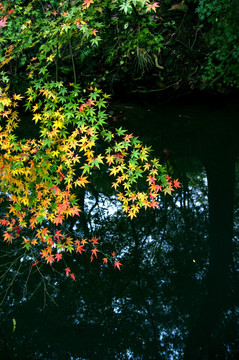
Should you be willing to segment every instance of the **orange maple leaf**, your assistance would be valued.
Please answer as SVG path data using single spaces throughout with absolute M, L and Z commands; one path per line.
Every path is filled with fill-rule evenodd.
M 84 0 L 83 5 L 82 3 L 82 8 L 83 10 L 89 8 L 90 4 L 95 2 L 92 0 Z
M 178 180 L 177 178 L 175 181 L 174 179 L 174 184 L 172 185 L 176 188 L 180 188 L 181 186 L 181 184 Z
M 4 241 L 8 242 L 8 244 L 12 243 L 13 237 L 13 235 L 7 232 L 5 232 L 3 236 L 4 237 Z
M 91 251 L 92 253 L 92 257 L 94 255 L 97 259 L 97 252 L 99 252 L 99 251 L 95 246 Z
M 70 209 L 71 212 L 71 216 L 78 215 L 76 216 L 80 216 L 79 213 L 80 209 L 76 206 L 74 206 Z
M 59 223 L 62 224 L 64 217 L 60 214 L 57 215 L 57 216 L 53 221 L 54 224 L 58 225 Z
M 98 244 L 98 241 L 99 239 L 95 237 L 94 237 L 90 240 L 92 243 L 92 245 Z

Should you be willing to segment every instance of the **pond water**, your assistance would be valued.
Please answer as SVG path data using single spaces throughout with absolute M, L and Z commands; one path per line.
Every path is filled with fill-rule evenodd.
M 198 359 L 237 359 L 239 346 L 238 305 L 238 283 L 235 275 L 238 270 L 238 173 L 237 169 L 239 108 L 236 100 L 229 97 L 189 97 L 170 104 L 159 105 L 135 102 L 113 102 L 111 115 L 116 125 L 123 125 L 152 147 L 172 176 L 180 179 L 183 187 L 172 196 L 163 196 L 158 210 L 143 212 L 132 222 L 123 214 L 114 196 L 107 190 L 108 182 L 103 178 L 98 188 L 95 183 L 91 194 L 85 194 L 85 219 L 90 232 L 99 236 L 102 251 L 112 251 L 123 264 L 121 271 L 115 271 L 110 263 L 105 266 L 96 261 L 90 263 L 87 257 L 68 259 L 79 279 L 76 283 L 54 272 L 44 279 L 40 274 L 31 270 L 28 263 L 9 275 L 8 284 L 17 273 L 7 301 L 1 307 L 0 338 L 0 358 L 24 360 L 41 359 L 54 360 L 115 360 L 175 360 L 184 358 L 184 352 L 191 340 L 193 350 L 200 352 Z M 234 269 L 230 274 L 230 285 L 227 300 L 220 309 L 222 314 L 215 327 L 211 327 L 209 336 L 201 337 L 195 346 L 193 329 L 196 325 L 205 326 L 205 322 L 198 323 L 204 302 L 211 290 L 207 277 L 210 266 L 214 237 L 209 242 L 212 228 L 210 219 L 217 219 L 219 202 L 215 204 L 216 210 L 208 205 L 214 195 L 208 198 L 208 172 L 211 180 L 215 174 L 220 186 L 211 186 L 220 201 L 231 194 L 230 170 L 232 162 L 236 168 L 234 206 L 234 231 L 231 251 L 234 259 Z M 230 234 L 230 224 L 224 230 L 219 222 L 217 227 Z M 0 291 L 4 290 L 6 278 L 1 278 Z M 12 318 L 16 319 L 16 331 L 12 332 Z M 81 234 L 80 224 L 76 224 L 74 230 Z M 42 274 L 50 272 L 41 267 Z M 0 266 L 5 260 L 2 253 Z M 194 355 L 191 359 L 198 360 Z

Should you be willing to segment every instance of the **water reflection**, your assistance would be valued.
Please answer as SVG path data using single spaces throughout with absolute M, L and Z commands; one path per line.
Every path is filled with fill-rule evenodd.
M 163 160 L 174 177 L 179 177 L 183 184 L 182 189 L 172 196 L 162 197 L 159 208 L 155 210 L 141 211 L 138 218 L 131 221 L 121 211 L 120 205 L 116 197 L 112 195 L 107 178 L 102 175 L 102 181 L 92 180 L 93 191 L 84 193 L 84 214 L 89 234 L 99 236 L 102 251 L 109 252 L 114 251 L 123 264 L 121 272 L 114 270 L 112 264 L 103 265 L 100 261 L 89 262 L 89 257 L 84 255 L 68 259 L 78 278 L 76 283 L 52 271 L 44 283 L 37 273 L 29 275 L 29 264 L 24 264 L 19 270 L 17 265 L 6 277 L 2 277 L 1 292 L 8 285 L 16 274 L 8 299 L 1 306 L 0 343 L 1 359 L 26 359 L 119 360 L 182 359 L 187 338 L 196 322 L 207 291 L 207 278 L 209 263 L 209 216 L 207 178 L 200 153 L 195 146 L 196 134 L 190 139 L 178 135 L 182 125 L 175 124 L 177 132 L 166 133 L 173 127 L 172 123 L 165 124 L 162 131 L 168 140 L 160 136 L 159 124 L 157 120 L 151 129 L 157 135 L 155 140 L 137 121 L 136 130 L 146 135 L 146 140 L 152 142 L 158 153 L 162 154 L 165 147 L 169 148 L 169 158 Z M 238 307 L 235 306 L 237 297 L 236 284 L 234 286 L 229 303 L 212 338 L 214 353 L 224 359 L 235 359 L 238 351 Z M 195 118 L 189 108 L 176 120 L 191 122 Z M 77 221 L 72 228 L 76 234 L 84 234 L 85 229 L 81 221 Z M 7 266 L 7 248 L 4 256 L 0 258 L 3 273 Z M 17 320 L 17 330 L 12 334 L 12 317 Z M 238 241 L 236 224 L 234 242 Z M 192 133 L 192 128 L 187 128 L 186 134 Z M 11 258 L 17 250 L 12 249 Z M 41 269 L 47 273 L 50 269 Z M 207 359 L 205 351 L 203 357 Z

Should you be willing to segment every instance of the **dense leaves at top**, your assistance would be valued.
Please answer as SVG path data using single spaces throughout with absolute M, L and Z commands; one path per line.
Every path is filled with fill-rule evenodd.
M 157 158 L 152 157 L 150 147 L 144 146 L 137 137 L 127 133 L 122 127 L 115 128 L 109 125 L 106 109 L 109 96 L 91 84 L 84 90 L 77 81 L 78 75 L 72 49 L 80 51 L 85 49 L 85 44 L 92 47 L 97 46 L 100 39 L 97 33 L 100 26 L 96 21 L 96 14 L 103 12 L 97 2 L 89 1 L 61 2 L 51 1 L 42 2 L 30 1 L 25 7 L 22 1 L 13 5 L 8 2 L 1 2 L 1 30 L 2 52 L 1 56 L 2 82 L 0 93 L 0 107 L 1 123 L 0 146 L 1 150 L 0 163 L 0 186 L 1 202 L 6 210 L 5 215 L 0 221 L 4 228 L 3 239 L 10 244 L 16 241 L 31 254 L 34 266 L 38 266 L 40 258 L 51 264 L 62 260 L 64 252 L 81 254 L 90 246 L 91 260 L 98 257 L 98 238 L 92 233 L 90 239 L 80 238 L 74 232 L 74 226 L 67 230 L 65 223 L 68 217 L 78 217 L 83 209 L 79 207 L 80 189 L 87 188 L 94 171 L 101 171 L 114 178 L 112 185 L 122 206 L 122 210 L 132 219 L 137 216 L 141 208 L 157 208 L 160 193 L 169 194 L 180 185 L 179 180 L 172 180 Z M 16 136 L 16 128 L 22 126 L 20 118 L 30 114 L 38 129 L 38 136 L 25 139 Z M 126 9 L 123 4 L 113 3 L 113 7 L 120 5 L 120 10 L 127 14 L 136 6 L 140 7 L 146 14 L 151 11 L 156 12 L 157 4 L 144 1 L 131 1 Z M 70 58 L 73 81 L 69 83 L 61 74 L 63 69 L 59 66 L 60 60 L 65 56 Z M 18 71 L 22 77 L 24 72 L 24 85 L 20 88 L 21 93 L 15 91 L 19 84 Z M 75 280 L 75 276 L 66 263 L 65 272 Z M 115 268 L 120 269 L 121 263 L 112 256 Z M 108 262 L 108 256 L 101 252 L 104 264 Z M 21 108 L 21 117 L 18 110 L 19 104 Z

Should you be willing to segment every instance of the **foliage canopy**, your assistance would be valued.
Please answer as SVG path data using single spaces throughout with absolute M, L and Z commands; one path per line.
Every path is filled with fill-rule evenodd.
M 13 4 L 8 2 L 1 2 L 1 63 L 2 73 L 0 99 L 1 130 L 0 139 L 1 154 L 0 159 L 0 180 L 1 203 L 6 213 L 0 221 L 4 228 L 3 239 L 8 243 L 18 242 L 32 257 L 33 265 L 38 267 L 39 260 L 45 261 L 51 265 L 63 259 L 64 252 L 82 254 L 88 245 L 92 260 L 98 257 L 98 238 L 92 233 L 90 239 L 80 238 L 74 232 L 74 220 L 69 228 L 67 218 L 78 218 L 83 210 L 79 205 L 83 189 L 87 189 L 95 172 L 100 171 L 114 178 L 112 185 L 122 206 L 122 210 L 132 219 L 137 215 L 141 208 L 157 208 L 160 193 L 169 194 L 180 185 L 179 180 L 172 180 L 157 158 L 152 157 L 150 147 L 143 145 L 141 141 L 121 127 L 115 128 L 109 123 L 106 110 L 109 97 L 96 87 L 91 80 L 86 90 L 78 81 L 78 72 L 73 52 L 96 47 L 101 39 L 97 34 L 102 25 L 96 21 L 98 16 L 108 9 L 100 7 L 101 2 L 85 1 L 66 1 L 61 3 L 57 1 L 29 2 L 20 1 Z M 131 1 L 126 3 L 112 2 L 111 10 L 118 9 L 125 14 L 131 13 L 134 8 L 140 8 L 143 13 L 156 12 L 157 3 L 152 4 L 146 1 Z M 17 136 L 16 131 L 19 126 L 21 131 L 27 113 L 39 129 L 34 137 Z M 64 68 L 60 63 L 66 58 L 70 58 L 73 82 L 69 82 L 69 75 L 64 75 Z M 75 280 L 75 276 L 65 262 L 65 272 Z M 121 263 L 113 256 L 114 268 L 120 269 Z M 101 252 L 103 263 L 108 263 L 109 256 Z

